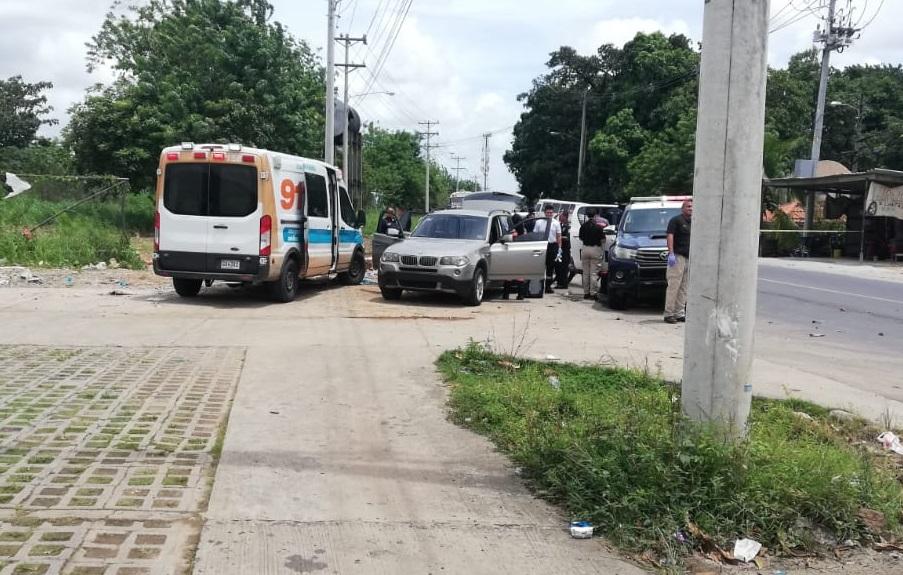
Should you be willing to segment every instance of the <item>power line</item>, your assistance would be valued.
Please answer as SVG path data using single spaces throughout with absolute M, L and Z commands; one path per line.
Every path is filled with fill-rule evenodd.
M 391 52 L 398 37 L 413 3 L 413 0 L 406 0 L 406 4 L 404 8 L 404 12 L 400 14 L 400 18 L 396 18 L 396 22 L 390 40 L 384 44 L 383 49 L 374 67 L 373 79 L 378 78 Z M 371 80 L 371 85 L 374 83 Z
M 860 29 L 860 31 L 863 30 L 873 23 L 881 11 L 886 0 L 882 0 L 875 12 L 872 16 Z
M 791 0 L 788 6 L 792 6 L 796 14 L 788 14 L 787 19 L 780 23 L 775 22 L 769 31 L 769 33 L 773 33 L 779 31 L 805 19 L 812 15 L 818 15 L 818 14 L 813 7 L 813 5 L 822 1 L 823 0 L 811 0 L 802 8 L 797 8 L 793 0 Z M 776 15 L 770 22 L 778 19 L 778 15 Z
M 353 6 L 351 15 L 348 26 L 346 30 L 346 35 L 350 34 L 350 31 L 353 25 L 358 5 L 358 0 L 353 0 Z

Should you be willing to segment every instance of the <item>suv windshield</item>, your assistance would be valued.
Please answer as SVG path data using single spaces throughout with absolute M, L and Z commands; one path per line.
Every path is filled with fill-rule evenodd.
M 412 237 L 444 239 L 473 240 L 485 240 L 487 229 L 487 217 L 444 214 L 432 214 L 424 217 L 414 231 Z
M 624 217 L 624 224 L 623 231 L 626 233 L 636 234 L 649 233 L 666 233 L 667 227 L 670 220 L 681 213 L 681 207 L 676 207 L 672 208 L 648 209 L 628 209 Z

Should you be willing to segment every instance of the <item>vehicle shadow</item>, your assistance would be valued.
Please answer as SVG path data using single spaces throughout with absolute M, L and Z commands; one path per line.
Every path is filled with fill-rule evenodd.
M 448 293 L 432 292 L 419 292 L 405 291 L 400 300 L 386 300 L 378 293 L 373 297 L 369 299 L 370 302 L 381 305 L 403 308 L 426 309 L 446 308 L 447 309 L 466 309 L 468 308 L 457 295 Z
M 604 295 L 600 300 L 595 300 L 593 308 L 604 313 L 608 316 L 629 318 L 633 319 L 636 323 L 645 324 L 654 324 L 661 323 L 663 318 L 664 303 L 650 300 L 643 300 L 631 302 L 631 306 L 624 310 L 617 310 L 610 308 Z
M 158 293 L 142 297 L 143 300 L 151 303 L 191 307 L 201 307 L 223 309 L 257 309 L 272 306 L 282 306 L 305 301 L 316 297 L 326 292 L 346 287 L 334 281 L 324 279 L 300 280 L 297 297 L 290 303 L 275 302 L 266 286 L 232 286 L 225 283 L 219 282 L 210 287 L 203 287 L 197 297 L 185 298 L 180 296 L 173 290 Z

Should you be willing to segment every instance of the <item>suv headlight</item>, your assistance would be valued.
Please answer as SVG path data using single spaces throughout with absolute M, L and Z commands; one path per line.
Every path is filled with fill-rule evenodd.
M 613 254 L 615 258 L 620 259 L 624 259 L 631 260 L 636 258 L 637 250 L 635 249 L 626 248 L 616 245 L 613 249 Z
M 400 257 L 398 253 L 390 252 L 384 252 L 381 256 L 380 261 L 390 263 L 396 263 L 400 261 Z
M 439 259 L 439 265 L 446 266 L 465 267 L 469 262 L 469 258 L 465 256 L 446 256 Z

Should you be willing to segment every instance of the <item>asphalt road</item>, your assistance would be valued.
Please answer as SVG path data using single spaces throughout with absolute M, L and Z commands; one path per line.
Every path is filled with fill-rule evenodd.
M 771 322 L 792 330 L 820 336 L 846 348 L 877 350 L 898 354 L 903 347 L 903 284 L 867 278 L 804 270 L 773 267 L 766 264 L 759 268 L 758 316 L 761 322 Z

